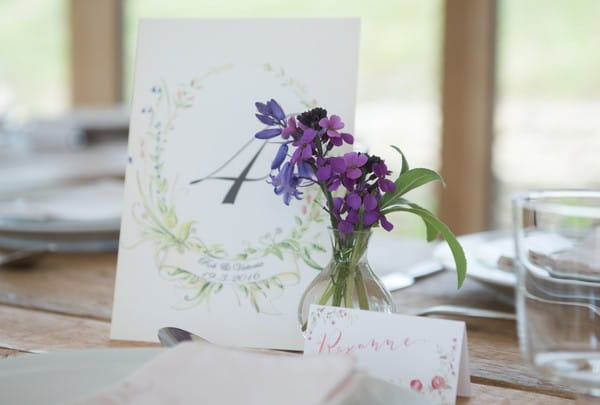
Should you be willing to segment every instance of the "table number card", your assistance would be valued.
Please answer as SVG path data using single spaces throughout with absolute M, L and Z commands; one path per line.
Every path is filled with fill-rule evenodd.
M 129 143 L 129 155 L 111 333 L 113 339 L 156 341 L 159 327 L 177 325 L 220 344 L 300 350 L 303 344 L 296 314 L 300 296 L 328 254 L 327 224 L 316 190 L 305 189 L 305 198 L 286 207 L 267 182 L 271 162 L 279 145 L 254 138 L 254 134 L 264 128 L 256 119 L 254 102 L 275 98 L 291 116 L 319 105 L 327 105 L 331 113 L 346 117 L 346 129 L 352 133 L 355 100 L 359 20 L 149 20 L 140 22 Z
M 355 357 L 359 368 L 371 375 L 420 393 L 433 403 L 440 404 L 454 404 L 457 395 L 470 396 L 470 376 L 468 368 L 468 350 L 466 330 L 464 322 L 434 319 L 419 317 L 313 305 L 310 311 L 304 350 L 304 355 L 323 354 L 348 354 Z

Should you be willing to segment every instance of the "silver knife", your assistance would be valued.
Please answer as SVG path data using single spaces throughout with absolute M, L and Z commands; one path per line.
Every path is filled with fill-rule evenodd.
M 412 266 L 406 271 L 390 273 L 382 276 L 380 278 L 388 290 L 392 292 L 408 287 L 414 284 L 417 279 L 440 272 L 445 269 L 439 261 L 432 259 L 428 259 L 423 261 L 419 262 Z

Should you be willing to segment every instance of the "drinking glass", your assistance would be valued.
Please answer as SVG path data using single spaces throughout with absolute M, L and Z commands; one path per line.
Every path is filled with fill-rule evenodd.
M 538 191 L 518 194 L 513 198 L 514 227 L 518 265 L 517 309 L 519 340 L 522 353 L 528 362 L 544 377 L 572 388 L 583 395 L 578 399 L 584 403 L 596 403 L 594 397 L 600 397 L 600 191 Z

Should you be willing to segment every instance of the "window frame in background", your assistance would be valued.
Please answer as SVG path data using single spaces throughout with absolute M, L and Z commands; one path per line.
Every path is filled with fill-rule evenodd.
M 496 60 L 497 0 L 445 0 L 444 15 L 444 41 L 442 63 L 442 93 L 441 97 L 442 133 L 441 171 L 449 186 L 440 191 L 439 215 L 456 234 L 460 235 L 489 229 L 491 221 L 491 150 L 493 131 L 494 96 Z M 123 102 L 123 16 L 124 0 L 69 0 L 71 45 L 71 103 L 72 107 L 85 106 L 111 106 Z

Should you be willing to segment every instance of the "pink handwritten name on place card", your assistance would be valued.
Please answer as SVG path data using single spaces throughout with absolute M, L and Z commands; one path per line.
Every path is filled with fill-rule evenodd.
M 470 375 L 468 367 L 468 350 L 466 329 L 464 322 L 444 320 L 343 308 L 312 305 L 306 333 L 304 355 L 325 354 L 347 354 L 355 357 L 358 368 L 373 376 L 418 392 L 427 397 L 431 403 L 446 404 L 454 404 L 457 396 L 470 396 Z

